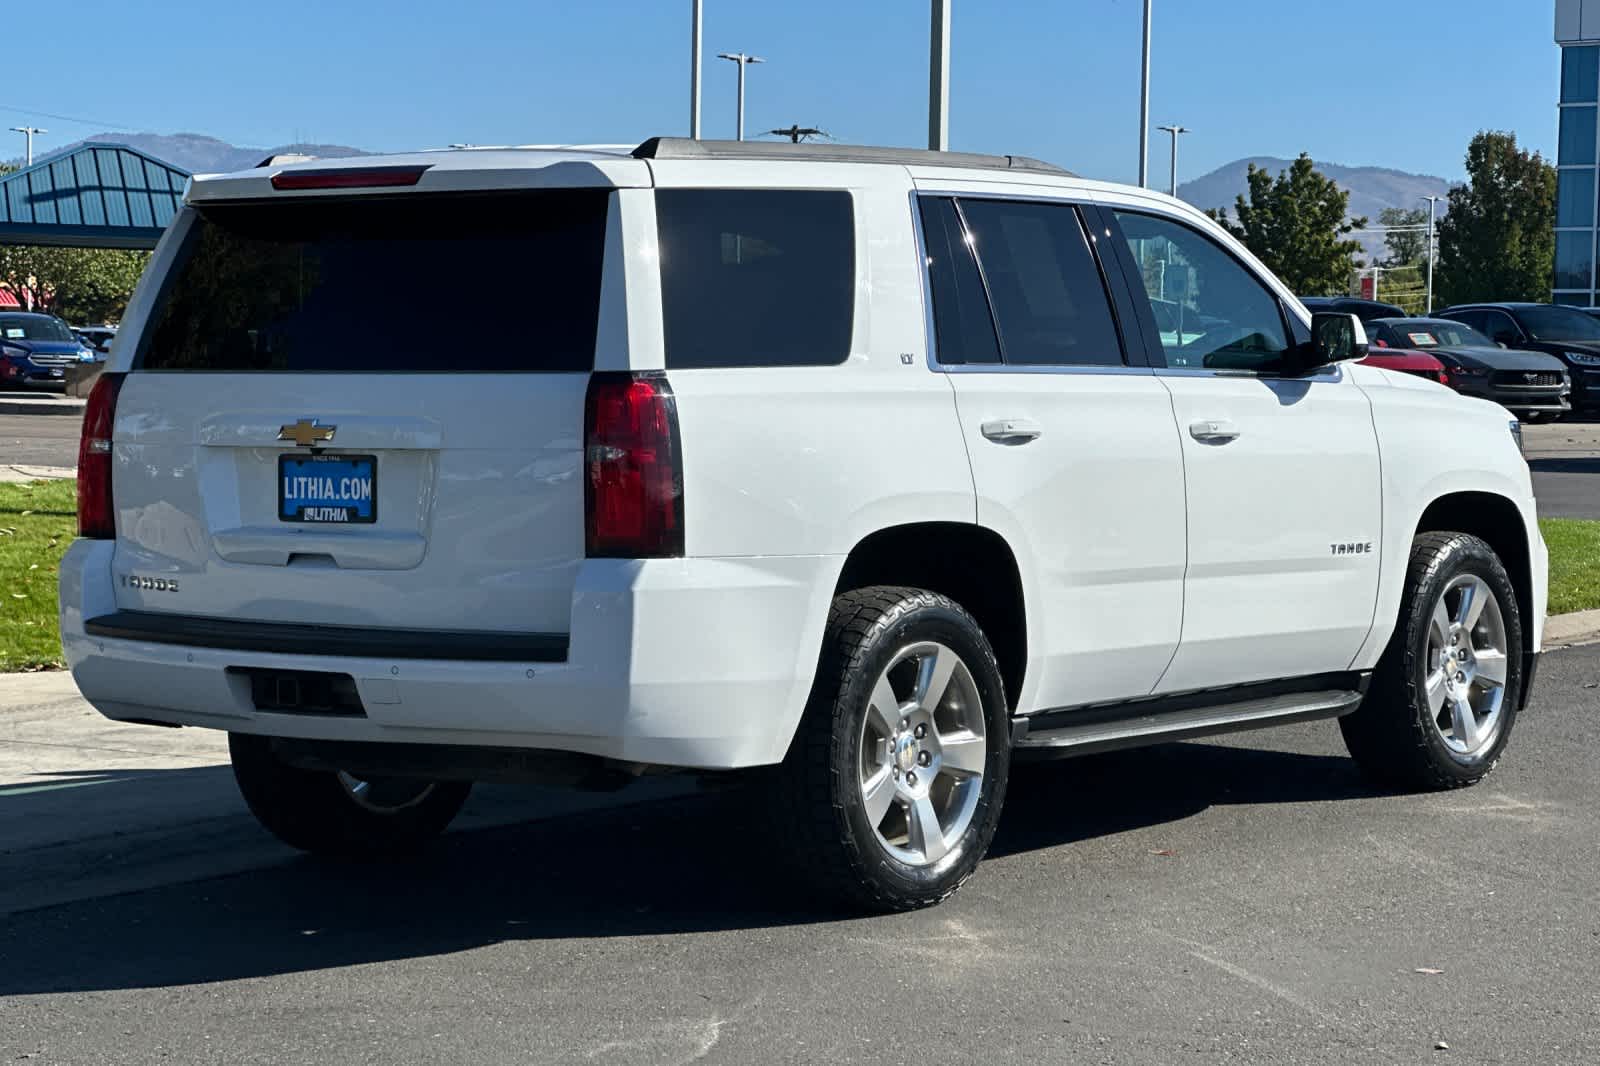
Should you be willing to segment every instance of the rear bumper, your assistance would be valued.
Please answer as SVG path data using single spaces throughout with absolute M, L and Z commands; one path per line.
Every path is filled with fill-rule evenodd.
M 809 693 L 831 593 L 842 558 L 825 556 L 767 558 L 587 561 L 578 575 L 566 661 L 479 661 L 372 655 L 322 655 L 227 648 L 90 633 L 85 621 L 115 615 L 110 541 L 78 541 L 61 565 L 61 629 L 66 657 L 82 694 L 105 716 L 304 739 L 492 746 L 568 751 L 665 766 L 727 769 L 772 763 L 782 759 Z M 342 673 L 354 678 L 366 717 L 318 716 L 257 711 L 247 682 L 229 667 Z

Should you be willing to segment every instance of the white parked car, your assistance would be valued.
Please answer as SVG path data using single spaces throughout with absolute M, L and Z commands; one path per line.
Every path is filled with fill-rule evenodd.
M 123 336 L 88 406 L 79 481 L 82 533 L 60 570 L 64 650 L 85 697 L 114 720 L 226 729 L 242 793 L 268 830 L 312 853 L 377 854 L 416 847 L 451 822 L 474 779 L 613 780 L 666 770 L 757 773 L 800 872 L 856 905 L 890 910 L 937 902 L 972 874 L 996 829 L 1011 763 L 1335 716 L 1360 767 L 1388 785 L 1423 790 L 1475 783 L 1499 760 L 1533 679 L 1546 604 L 1546 558 L 1516 424 L 1500 406 L 1359 364 L 1366 338 L 1351 315 L 1311 315 L 1247 251 L 1189 206 L 1144 190 L 1090 182 L 1032 160 L 875 149 L 658 139 L 629 151 L 481 150 L 281 165 L 195 180 L 126 315 Z M 470 273 L 474 299 L 535 324 L 512 340 L 439 308 L 415 323 L 415 277 L 442 260 Z

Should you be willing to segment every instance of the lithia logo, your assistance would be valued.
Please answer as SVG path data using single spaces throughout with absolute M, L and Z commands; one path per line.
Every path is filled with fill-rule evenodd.
M 1336 556 L 1342 555 L 1369 554 L 1373 552 L 1372 542 L 1348 542 L 1331 544 L 1332 554 Z

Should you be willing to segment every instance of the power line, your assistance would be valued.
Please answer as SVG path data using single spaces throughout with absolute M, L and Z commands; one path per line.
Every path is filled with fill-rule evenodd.
M 82 124 L 88 126 L 98 126 L 102 128 L 113 129 L 131 132 L 139 132 L 137 128 L 122 124 L 55 113 L 22 108 L 7 104 L 0 103 L 0 111 L 20 114 Z

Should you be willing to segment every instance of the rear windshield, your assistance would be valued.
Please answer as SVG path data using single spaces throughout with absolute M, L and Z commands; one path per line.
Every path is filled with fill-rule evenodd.
M 850 193 L 841 191 L 688 189 L 659 191 L 656 196 L 661 265 L 665 358 L 667 368 L 813 366 L 843 363 L 850 349 L 855 281 L 854 228 Z
M 218 206 L 202 210 L 180 250 L 136 362 L 139 369 L 171 371 L 341 372 L 588 372 L 594 359 L 608 195 L 605 190 L 565 190 L 463 197 L 412 196 Z M 516 328 L 494 329 L 490 323 L 516 321 Z
M 0 314 L 0 339 L 73 342 L 75 337 L 66 325 L 53 317 L 33 314 Z

